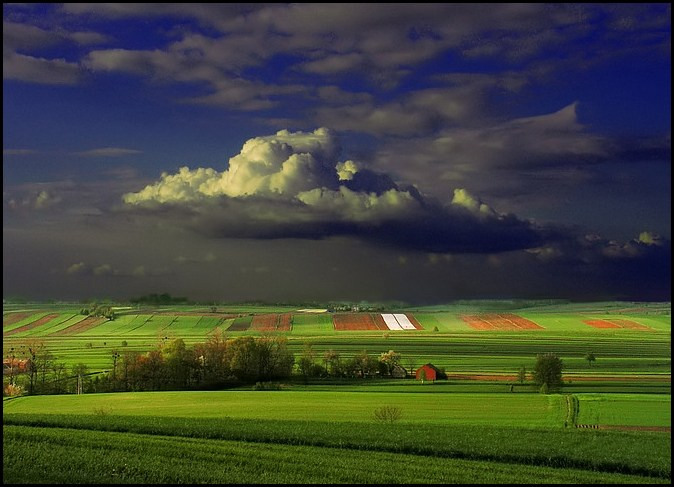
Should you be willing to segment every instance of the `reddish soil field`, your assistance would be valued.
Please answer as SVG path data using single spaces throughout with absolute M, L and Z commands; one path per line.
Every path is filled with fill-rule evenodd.
M 72 335 L 91 329 L 108 320 L 104 317 L 88 317 L 81 321 L 66 328 L 62 329 L 50 334 L 50 336 L 55 336 Z
M 344 314 L 337 314 L 333 315 L 333 323 L 335 330 L 339 331 L 342 330 L 375 330 L 379 329 L 371 314 L 367 313 L 346 313 Z
M 489 323 L 476 315 L 460 315 L 460 318 L 465 322 L 472 328 L 478 330 L 494 330 L 495 328 Z
M 278 314 L 266 314 L 264 315 L 257 315 L 253 316 L 250 327 L 254 330 L 259 331 L 272 331 L 276 330 L 278 319 Z
M 389 330 L 389 329 L 384 320 L 381 314 L 378 313 L 373 315 L 375 324 L 377 327 L 377 329 L 384 330 Z
M 511 314 L 501 314 L 502 317 L 511 321 L 515 325 L 521 329 L 543 329 L 545 328 L 532 321 L 524 318 L 517 315 Z
M 509 331 L 526 330 L 533 330 L 544 329 L 543 327 L 529 320 L 513 314 L 505 313 L 502 314 L 489 313 L 485 314 L 473 315 L 460 315 L 460 318 L 472 328 L 478 330 L 505 330 Z
M 3 333 L 3 335 L 7 336 L 15 334 L 35 328 L 44 324 L 58 317 L 60 314 L 49 314 L 37 320 L 9 331 Z
M 3 316 L 3 327 L 6 326 L 11 325 L 30 316 L 35 313 L 29 312 L 25 312 L 23 313 L 13 313 Z
M 423 327 L 416 319 L 413 315 L 409 313 L 405 313 L 405 314 L 409 320 L 414 326 L 415 328 L 419 330 L 423 330 L 424 329 Z
M 292 313 L 285 313 L 278 316 L 277 331 L 291 331 L 292 321 Z
M 595 328 L 622 328 L 618 325 L 604 320 L 584 320 L 583 323 L 584 323 Z
M 611 319 L 610 322 L 614 323 L 620 326 L 620 327 L 628 329 L 645 330 L 651 331 L 653 329 L 646 326 L 635 322 L 630 320 L 622 319 Z

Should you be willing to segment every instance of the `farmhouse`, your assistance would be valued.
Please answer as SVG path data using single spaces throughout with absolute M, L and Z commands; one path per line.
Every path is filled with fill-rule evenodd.
M 391 374 L 392 378 L 406 378 L 407 376 L 407 370 L 403 367 L 398 364 L 395 364 L 392 369 Z
M 434 381 L 438 379 L 446 378 L 443 372 L 432 364 L 428 363 L 417 369 L 416 374 L 416 380 L 422 380 L 422 375 L 424 375 L 424 380 Z
M 13 358 L 4 358 L 3 361 L 3 375 L 10 375 L 14 373 L 21 373 L 26 371 L 27 363 L 29 361 Z

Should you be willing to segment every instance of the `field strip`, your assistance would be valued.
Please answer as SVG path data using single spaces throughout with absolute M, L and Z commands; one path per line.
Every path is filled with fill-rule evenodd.
M 77 314 L 71 318 L 62 322 L 55 326 L 51 326 L 48 330 L 44 335 L 48 337 L 52 336 L 59 330 L 67 328 L 76 324 L 85 319 L 86 319 L 86 316 Z
M 387 326 L 390 330 L 402 330 L 402 327 L 398 322 L 393 314 L 383 314 L 381 315 L 385 322 Z
M 36 320 L 45 316 L 49 313 L 45 312 L 42 312 L 40 313 L 30 313 L 26 317 L 11 324 L 6 326 L 5 326 L 3 322 L 3 334 L 9 331 L 11 331 L 24 325 L 36 321 Z
M 76 314 L 69 313 L 67 314 L 63 314 L 64 318 L 60 320 L 52 320 L 52 322 L 47 323 L 43 326 L 38 328 L 33 329 L 28 332 L 23 334 L 23 336 L 31 336 L 45 333 L 47 334 L 56 327 L 60 326 L 78 316 L 80 316 Z
M 649 327 L 633 321 L 625 319 L 611 319 L 607 320 L 618 325 L 623 328 L 648 331 L 652 331 L 653 329 Z
M 402 329 L 411 330 L 417 329 L 415 327 L 408 318 L 405 314 L 395 314 L 393 315 L 402 328 Z
M 33 312 L 18 312 L 16 313 L 8 313 L 3 316 L 3 328 L 12 325 L 33 315 Z
M 424 328 L 421 324 L 416 318 L 413 314 L 407 313 L 406 316 L 408 319 L 417 330 L 423 330 Z
M 86 331 L 97 326 L 102 323 L 109 320 L 104 317 L 89 317 L 77 323 L 52 334 L 52 336 L 71 335 L 77 334 L 81 332 Z
M 104 333 L 106 335 L 114 335 L 122 332 L 133 323 L 138 320 L 144 320 L 149 315 L 124 315 L 114 320 L 106 323 Z M 92 333 L 86 332 L 82 334 L 86 335 L 93 334 L 99 334 L 91 329 Z
M 59 314 L 48 314 L 34 321 L 8 331 L 3 331 L 3 336 L 8 336 L 18 334 L 41 326 L 59 317 Z
M 144 326 L 147 322 L 151 320 L 155 315 L 151 315 L 139 315 L 139 319 L 142 316 L 149 316 L 139 324 L 129 328 L 129 329 L 120 332 L 120 333 L 125 335 L 130 334 Z

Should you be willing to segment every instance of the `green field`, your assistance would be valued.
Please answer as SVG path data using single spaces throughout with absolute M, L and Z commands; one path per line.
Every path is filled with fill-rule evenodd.
M 219 440 L 210 440 L 127 433 L 7 426 L 4 432 L 3 483 L 135 483 L 144 484 L 167 483 L 171 484 L 196 483 L 214 484 L 309 483 L 376 483 L 393 484 L 402 483 L 509 483 L 516 477 L 519 483 L 582 483 L 637 484 L 669 483 L 666 478 L 533 466 L 406 454 L 306 446 L 288 446 L 265 443 Z M 68 455 L 64 456 L 58 446 L 67 443 Z
M 330 391 L 217 391 L 195 392 L 164 392 L 160 394 L 151 392 L 22 397 L 12 400 L 3 406 L 3 412 L 49 413 L 90 414 L 97 408 L 105 407 L 115 414 L 130 415 L 161 415 L 179 417 L 227 417 L 241 419 L 267 419 L 321 421 L 371 421 L 374 409 L 383 405 L 393 405 L 402 409 L 404 423 L 447 424 L 489 424 L 498 425 L 562 427 L 566 414 L 563 396 L 534 394 L 431 394 L 400 392 L 338 392 L 334 389 Z
M 671 426 L 671 395 L 665 395 L 600 394 L 577 394 L 580 404 L 577 422 L 583 424 L 620 425 L 665 426 Z
M 365 350 L 375 355 L 393 349 L 403 356 L 403 366 L 410 370 L 428 361 L 456 374 L 514 374 L 523 366 L 531 371 L 537 353 L 555 352 L 565 361 L 565 374 L 570 381 L 585 376 L 658 375 L 662 377 L 660 388 L 666 387 L 671 370 L 670 338 L 671 334 L 671 318 L 663 304 L 636 304 L 614 303 L 543 305 L 517 308 L 521 303 L 484 302 L 472 305 L 460 304 L 410 310 L 426 329 L 406 332 L 364 331 L 335 332 L 330 313 L 293 313 L 291 332 L 285 332 L 292 352 L 300 353 L 308 342 L 319 355 L 332 348 L 346 358 Z M 216 328 L 226 330 L 228 337 L 260 334 L 252 330 L 238 331 L 227 330 L 231 324 L 249 324 L 252 312 L 271 313 L 294 310 L 289 307 L 238 306 L 217 306 L 217 312 L 247 314 L 239 318 L 221 318 L 210 316 L 180 316 L 170 313 L 201 309 L 193 306 L 166 307 L 154 310 L 120 309 L 118 317 L 73 335 L 57 336 L 52 334 L 84 318 L 72 307 L 49 305 L 14 305 L 11 312 L 35 312 L 31 316 L 11 325 L 3 326 L 3 351 L 5 355 L 32 339 L 42 339 L 58 360 L 70 366 L 83 361 L 93 370 L 108 370 L 112 351 L 121 349 L 123 340 L 129 350 L 148 351 L 163 339 L 183 338 L 188 345 L 205 341 Z M 506 331 L 480 331 L 472 329 L 459 318 L 461 314 L 493 311 L 514 313 L 542 325 L 544 330 Z M 648 331 L 623 329 L 597 329 L 582 323 L 588 319 L 615 319 L 628 319 L 650 327 Z M 59 317 L 39 327 L 16 335 L 6 333 L 51 312 L 58 313 Z M 583 358 L 590 350 L 598 359 L 591 367 Z M 206 306 L 200 311 L 211 312 Z
M 31 316 L 3 328 L 3 354 L 20 353 L 30 341 L 41 340 L 57 360 L 69 366 L 83 362 L 94 372 L 112 369 L 112 352 L 147 352 L 170 339 L 182 338 L 188 346 L 205 341 L 218 328 L 229 337 L 261 334 L 253 330 L 227 331 L 231 324 L 247 325 L 255 314 L 291 312 L 292 331 L 283 333 L 296 360 L 310 344 L 318 362 L 329 349 L 346 359 L 367 350 L 373 357 L 393 349 L 401 355 L 401 365 L 411 372 L 426 362 L 445 368 L 450 379 L 425 384 L 409 379 L 292 378 L 284 382 L 280 391 L 254 391 L 249 384 L 231 390 L 140 392 L 19 397 L 3 400 L 3 482 L 13 483 L 475 483 L 671 483 L 671 320 L 668 303 L 524 303 L 501 301 L 390 310 L 413 313 L 425 330 L 335 332 L 330 313 L 304 313 L 290 307 L 253 305 L 216 307 L 221 316 L 185 316 L 176 313 L 188 311 L 213 312 L 208 306 L 120 308 L 116 318 L 70 336 L 53 334 L 84 319 L 76 305 L 17 305 L 5 307 L 4 312 L 32 312 Z M 559 393 L 541 395 L 529 379 L 521 385 L 515 377 L 521 366 L 531 373 L 538 353 L 553 352 L 563 359 L 563 386 Z M 543 330 L 472 330 L 460 316 L 480 312 L 513 313 L 541 325 Z M 627 319 L 650 328 L 646 330 L 593 328 L 582 321 Z M 378 422 L 373 412 L 383 406 L 396 407 L 402 416 L 393 423 Z M 10 332 L 47 314 L 57 315 L 53 320 L 21 333 Z M 584 357 L 591 350 L 597 359 L 591 365 Z
M 343 392 L 336 388 L 331 391 L 238 391 L 130 393 L 18 398 L 3 402 L 3 480 L 25 482 L 32 480 L 110 482 L 124 478 L 128 482 L 211 481 L 249 482 L 253 481 L 292 482 L 410 482 L 456 483 L 472 481 L 506 483 L 516 480 L 522 483 L 564 482 L 579 483 L 667 483 L 671 477 L 671 445 L 669 433 L 606 431 L 563 428 L 567 402 L 564 395 L 502 394 Z M 399 405 L 403 413 L 402 420 L 392 424 L 374 421 L 373 409 L 389 404 Z M 161 468 L 169 450 L 180 462 Z M 390 466 L 380 470 L 391 461 L 414 466 L 411 470 Z M 104 456 L 100 445 L 111 444 L 112 455 Z M 644 401 L 632 396 L 632 407 L 639 408 Z M 332 470 L 334 457 L 343 472 Z M 211 470 L 216 457 L 220 459 L 219 469 Z M 245 464 L 240 463 L 242 453 L 248 451 Z M 668 409 L 669 399 L 659 398 Z M 31 469 L 20 468 L 28 462 Z M 231 473 L 242 477 L 226 477 Z M 331 467 L 320 469 L 327 462 Z

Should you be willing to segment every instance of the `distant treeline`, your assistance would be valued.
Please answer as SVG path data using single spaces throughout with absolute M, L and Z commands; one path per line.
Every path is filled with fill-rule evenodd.
M 153 293 L 136 298 L 131 298 L 129 301 L 133 304 L 167 305 L 176 304 L 187 304 L 190 302 L 187 297 L 172 297 L 169 293 L 157 294 Z

